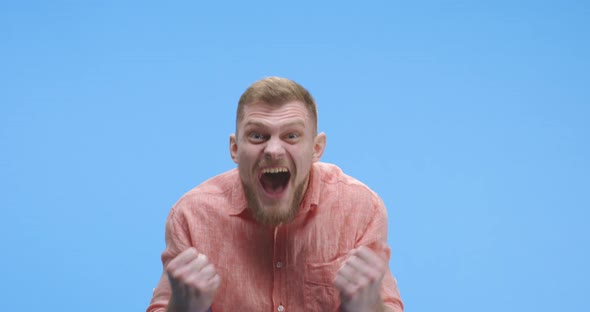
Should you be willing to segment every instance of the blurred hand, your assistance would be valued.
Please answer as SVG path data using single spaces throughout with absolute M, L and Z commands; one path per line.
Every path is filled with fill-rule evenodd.
M 337 273 L 334 282 L 334 286 L 340 291 L 341 305 L 341 311 L 352 312 L 383 311 L 384 307 L 380 293 L 381 287 L 381 282 L 387 269 L 387 263 L 382 259 L 369 248 L 362 246 L 352 250 L 340 269 Z
M 172 294 L 168 308 L 168 311 L 183 312 L 193 312 L 207 311 L 211 305 L 214 297 L 220 284 L 220 277 L 218 276 L 214 267 L 205 255 L 198 253 L 196 249 L 191 247 L 187 249 L 178 255 L 167 264 L 166 271 L 170 282 Z

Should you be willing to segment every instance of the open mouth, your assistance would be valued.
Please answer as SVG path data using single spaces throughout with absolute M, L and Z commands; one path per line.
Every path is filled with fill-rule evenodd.
M 286 188 L 288 184 L 291 175 L 288 169 L 284 167 L 272 167 L 263 169 L 260 178 L 260 183 L 262 187 L 267 194 L 274 195 L 280 195 Z

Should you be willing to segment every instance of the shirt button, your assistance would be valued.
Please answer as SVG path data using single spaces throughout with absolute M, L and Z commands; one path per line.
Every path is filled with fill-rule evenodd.
M 276 264 L 276 267 L 280 269 L 281 268 L 283 267 L 283 263 L 280 261 L 279 260 Z
M 283 306 L 281 305 L 279 305 L 277 309 L 279 312 L 283 312 L 285 310 Z

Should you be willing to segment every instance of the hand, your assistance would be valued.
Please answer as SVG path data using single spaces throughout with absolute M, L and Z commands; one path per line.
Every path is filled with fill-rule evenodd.
M 211 306 L 213 299 L 220 284 L 220 278 L 217 274 L 214 266 L 210 263 L 205 255 L 198 253 L 196 249 L 191 247 L 182 252 L 169 262 L 166 268 L 170 283 L 172 294 L 170 302 L 168 307 L 168 311 L 206 311 Z
M 340 269 L 337 273 L 334 282 L 334 286 L 340 291 L 341 305 L 341 311 L 353 312 L 360 311 L 383 311 L 383 302 L 380 294 L 381 286 L 381 282 L 387 269 L 386 262 L 378 256 L 369 248 L 362 246 L 352 250 Z

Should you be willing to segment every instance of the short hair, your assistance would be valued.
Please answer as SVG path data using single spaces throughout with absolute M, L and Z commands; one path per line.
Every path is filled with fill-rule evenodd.
M 292 101 L 300 101 L 304 103 L 312 119 L 314 127 L 313 131 L 317 134 L 317 107 L 315 101 L 309 91 L 296 82 L 286 78 L 278 77 L 267 77 L 253 83 L 241 96 L 238 103 L 236 118 L 236 132 L 237 130 L 237 125 L 243 117 L 245 105 L 261 102 L 278 106 L 285 104 Z

